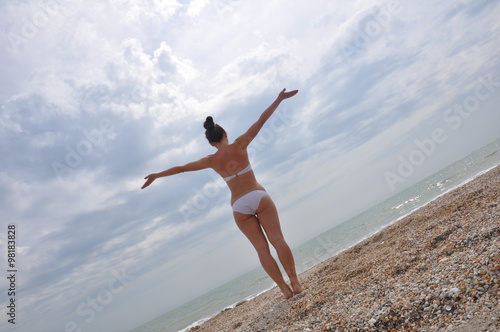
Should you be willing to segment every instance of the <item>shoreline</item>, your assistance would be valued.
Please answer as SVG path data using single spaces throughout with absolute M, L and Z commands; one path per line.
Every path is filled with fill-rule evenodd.
M 500 329 L 500 312 L 498 304 L 500 271 L 500 166 L 496 166 L 442 194 L 428 203 L 400 218 L 364 240 L 300 274 L 301 281 L 305 287 L 305 292 L 285 301 L 276 287 L 248 300 L 242 301 L 186 331 L 313 331 L 358 330 L 370 331 L 385 330 L 416 330 L 469 331 L 468 324 L 475 329 L 482 324 L 493 331 Z M 476 274 L 479 267 L 482 274 Z

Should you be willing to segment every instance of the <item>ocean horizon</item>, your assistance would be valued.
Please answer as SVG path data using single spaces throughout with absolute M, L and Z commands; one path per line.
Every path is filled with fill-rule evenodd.
M 337 255 L 364 240 L 374 235 L 408 215 L 456 188 L 462 186 L 475 178 L 500 165 L 500 137 L 463 158 L 447 166 L 417 183 L 353 217 L 348 219 L 317 236 L 292 249 L 295 258 L 298 274 L 303 272 L 331 257 Z M 134 328 L 129 332 L 186 332 L 191 328 L 201 324 L 224 310 L 234 307 L 240 303 L 251 299 L 273 288 L 274 284 L 264 271 L 262 267 L 258 266 L 230 281 L 144 324 Z

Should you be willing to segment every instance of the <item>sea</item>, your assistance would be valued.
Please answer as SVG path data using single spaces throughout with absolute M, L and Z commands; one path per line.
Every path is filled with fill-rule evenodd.
M 500 165 L 500 137 L 498 139 L 457 161 L 410 187 L 396 194 L 390 198 L 349 219 L 293 249 L 297 270 L 300 273 L 372 236 L 388 226 L 394 223 L 439 197 Z M 130 331 L 135 332 L 186 332 L 191 328 L 202 323 L 226 309 L 235 307 L 239 303 L 253 298 L 275 286 L 272 280 L 264 273 L 263 268 L 259 266 L 211 291 Z

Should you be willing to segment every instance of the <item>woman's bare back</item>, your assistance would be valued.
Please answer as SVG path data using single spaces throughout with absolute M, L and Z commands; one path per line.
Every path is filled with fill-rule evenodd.
M 223 178 L 232 177 L 231 179 L 226 182 L 231 192 L 231 204 L 240 197 L 254 190 L 265 190 L 257 181 L 253 170 L 251 170 L 242 174 L 238 174 L 250 164 L 246 147 L 239 144 L 238 139 L 234 143 L 230 144 L 222 143 L 217 152 L 210 156 L 212 168 Z

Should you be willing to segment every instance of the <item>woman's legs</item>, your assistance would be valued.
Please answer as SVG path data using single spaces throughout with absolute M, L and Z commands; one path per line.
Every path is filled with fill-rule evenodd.
M 278 214 L 276 207 L 270 196 L 266 195 L 261 200 L 257 212 L 257 217 L 260 224 L 263 227 L 269 241 L 276 250 L 279 258 L 290 280 L 294 294 L 302 293 L 303 289 L 298 279 L 296 271 L 294 259 L 290 248 L 283 237 Z
M 270 253 L 269 246 L 258 219 L 255 216 L 247 215 L 235 212 L 234 217 L 237 225 L 240 229 L 250 241 L 258 253 L 259 259 L 265 271 L 280 288 L 283 293 L 285 298 L 289 298 L 293 296 L 293 293 L 286 283 L 276 262 Z

